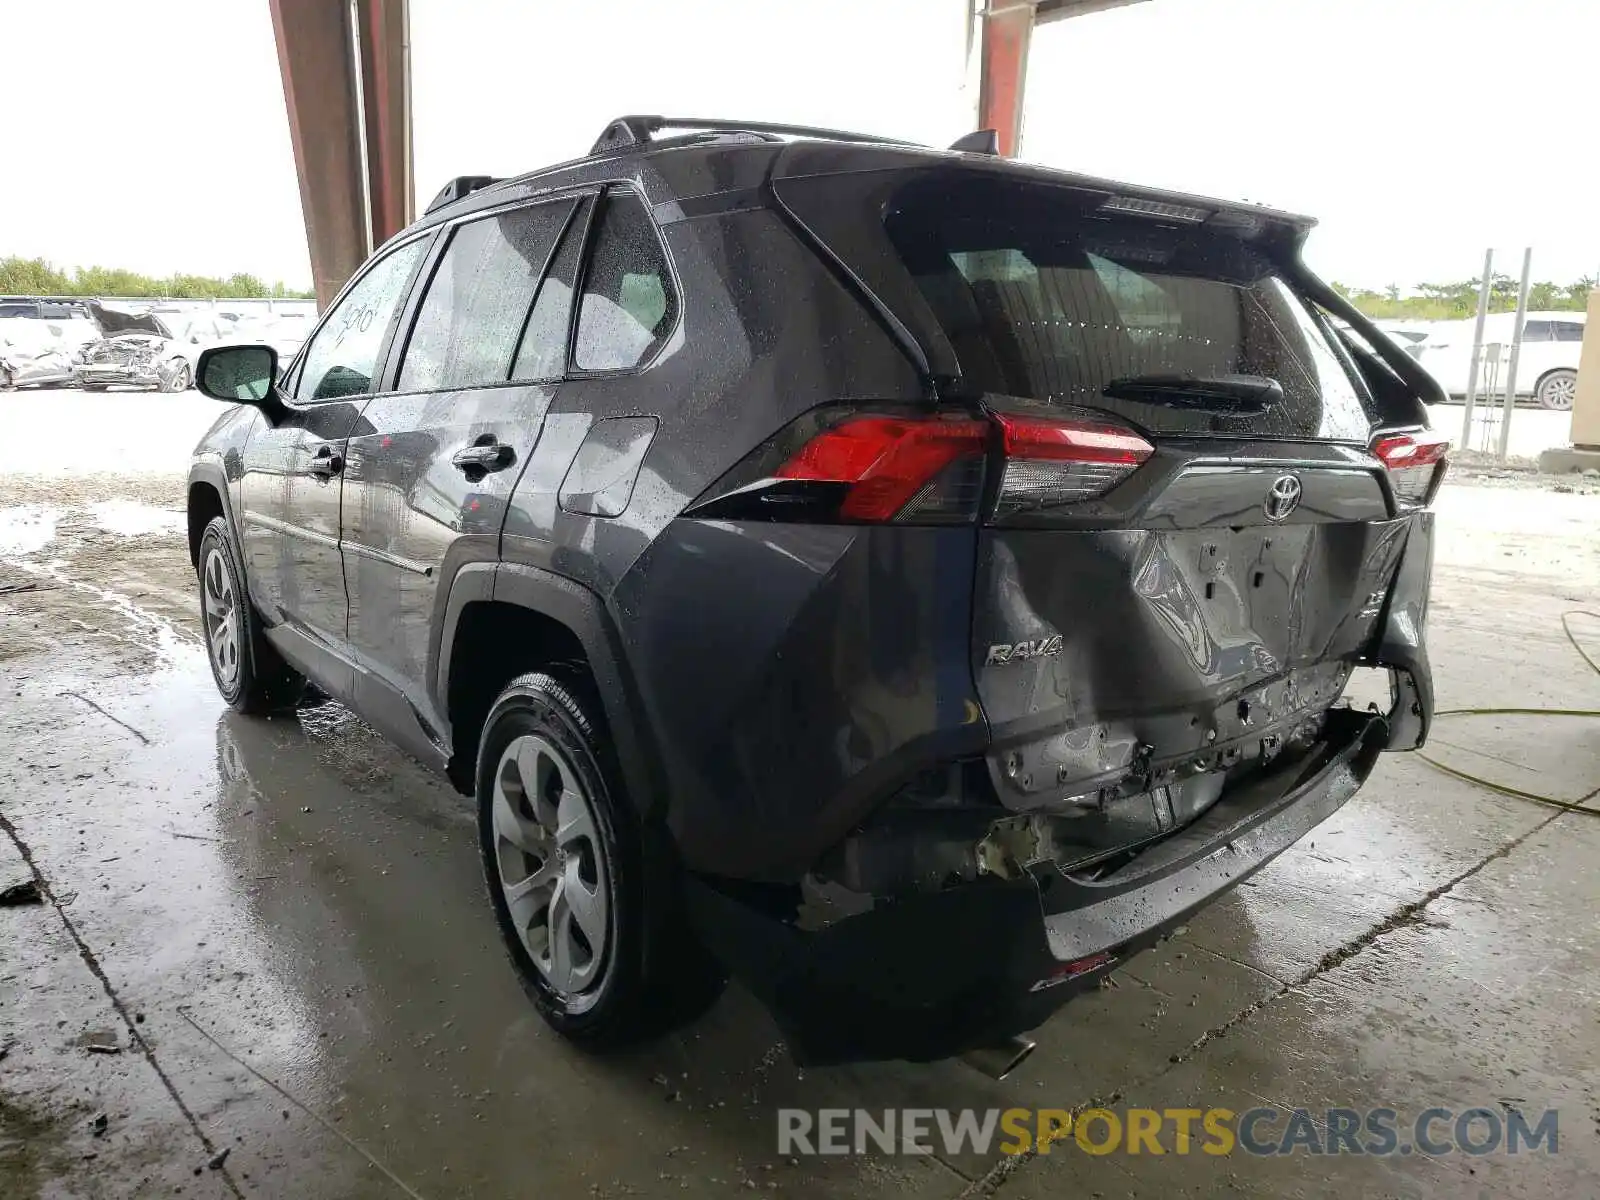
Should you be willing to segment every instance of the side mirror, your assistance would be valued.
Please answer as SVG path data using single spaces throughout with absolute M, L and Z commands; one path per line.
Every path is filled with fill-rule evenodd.
M 212 347 L 202 352 L 198 360 L 196 387 L 205 395 L 224 402 L 249 404 L 259 407 L 274 399 L 273 388 L 278 374 L 276 351 L 265 345 Z

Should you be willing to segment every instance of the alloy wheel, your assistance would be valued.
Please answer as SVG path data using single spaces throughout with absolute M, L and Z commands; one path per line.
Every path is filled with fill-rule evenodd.
M 1549 409 L 1564 411 L 1572 409 L 1575 397 L 1576 385 L 1575 376 L 1564 374 L 1552 377 L 1542 387 L 1539 398 L 1542 405 Z
M 517 737 L 504 749 L 494 775 L 492 817 L 498 880 L 512 924 L 536 969 L 572 1012 L 585 1010 L 597 1002 L 605 981 L 610 930 L 610 869 L 593 802 L 564 753 L 540 736 L 532 734 Z
M 206 556 L 202 579 L 202 590 L 207 647 L 219 681 L 226 687 L 232 687 L 239 677 L 240 614 L 230 575 L 221 548 L 213 546 Z

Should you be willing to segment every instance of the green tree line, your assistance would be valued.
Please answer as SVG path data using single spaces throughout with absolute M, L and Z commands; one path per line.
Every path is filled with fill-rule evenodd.
M 1398 286 L 1392 284 L 1379 291 L 1350 287 L 1335 281 L 1332 286 L 1367 316 L 1378 319 L 1442 320 L 1470 318 L 1476 314 L 1481 280 L 1474 279 L 1450 284 L 1418 284 L 1411 295 L 1402 295 Z M 1589 293 L 1597 284 L 1593 278 L 1586 277 L 1569 284 L 1539 282 L 1530 286 L 1529 309 L 1543 311 L 1584 311 Z M 1509 276 L 1496 274 L 1491 279 L 1490 312 L 1510 312 L 1516 309 L 1518 281 Z
M 312 298 L 312 291 L 291 288 L 280 281 L 269 284 L 252 275 L 240 272 L 224 278 L 188 274 L 154 277 L 125 269 L 96 266 L 62 270 L 39 258 L 29 259 L 14 256 L 0 258 L 0 295 L 106 296 L 199 299 L 218 298 Z

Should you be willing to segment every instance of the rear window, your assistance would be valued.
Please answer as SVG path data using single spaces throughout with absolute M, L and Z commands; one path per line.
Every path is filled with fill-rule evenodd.
M 987 179 L 930 189 L 913 187 L 895 199 L 884 218 L 889 238 L 955 351 L 965 379 L 983 389 L 1063 405 L 1099 407 L 1156 432 L 1367 441 L 1372 425 L 1366 400 L 1333 350 L 1324 327 L 1267 258 L 1238 238 L 1192 226 L 1102 212 L 1084 204 L 1081 194 Z M 1278 381 L 1285 398 L 1264 412 L 1240 414 L 1106 396 L 1112 382 L 1152 375 L 1205 379 L 1231 375 L 1261 376 Z
M 630 192 L 612 191 L 604 198 L 583 286 L 574 353 L 574 366 L 585 371 L 627 370 L 644 364 L 664 341 L 675 320 L 676 301 L 664 252 L 642 201 Z

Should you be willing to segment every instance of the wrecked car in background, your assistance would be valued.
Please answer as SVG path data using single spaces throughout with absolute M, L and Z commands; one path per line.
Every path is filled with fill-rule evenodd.
M 11 390 L 18 387 L 56 384 L 70 382 L 73 374 L 73 351 L 59 341 L 40 338 L 14 339 L 6 329 L 0 332 L 0 390 Z
M 81 304 L 70 305 L 43 301 L 25 306 L 19 303 L 3 304 L 5 320 L 0 320 L 0 389 L 9 390 L 18 387 L 67 383 L 71 381 L 76 353 L 85 343 L 98 337 L 99 333 Z
M 92 300 L 88 307 L 104 337 L 84 346 L 71 374 L 75 385 L 96 392 L 114 385 L 154 388 L 164 392 L 179 392 L 188 388 L 194 379 L 193 360 L 200 353 L 198 345 L 183 342 L 165 316 L 150 312 L 136 315 L 110 309 Z

